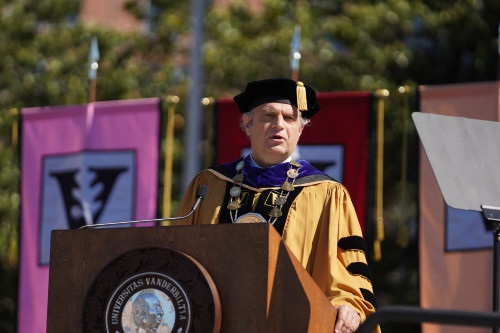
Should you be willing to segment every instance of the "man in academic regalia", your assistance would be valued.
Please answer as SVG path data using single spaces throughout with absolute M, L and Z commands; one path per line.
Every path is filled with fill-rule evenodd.
M 267 79 L 248 83 L 245 90 L 233 98 L 242 114 L 240 125 L 251 142 L 251 153 L 230 163 L 213 167 L 203 171 L 194 178 L 186 192 L 179 209 L 181 215 L 188 213 L 193 204 L 193 199 L 200 185 L 206 185 L 211 191 L 188 221 L 193 224 L 206 224 L 260 222 L 272 224 L 280 234 L 286 244 L 302 264 L 338 311 L 334 332 L 354 332 L 367 315 L 375 311 L 375 304 L 370 271 L 367 264 L 362 233 L 351 199 L 345 187 L 304 160 L 296 160 L 294 154 L 300 135 L 314 114 L 320 110 L 315 91 L 302 83 L 287 79 Z

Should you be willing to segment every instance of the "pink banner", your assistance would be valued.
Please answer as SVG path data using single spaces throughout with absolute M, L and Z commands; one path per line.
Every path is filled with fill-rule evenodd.
M 157 203 L 159 153 L 160 100 L 155 98 L 121 101 L 97 102 L 86 105 L 30 108 L 22 109 L 21 168 L 21 218 L 20 267 L 18 313 L 18 333 L 45 332 L 47 311 L 50 247 L 50 234 L 52 230 L 72 229 L 91 224 L 155 218 Z

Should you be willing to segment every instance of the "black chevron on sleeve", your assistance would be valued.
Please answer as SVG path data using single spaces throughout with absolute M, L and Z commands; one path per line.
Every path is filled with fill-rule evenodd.
M 347 269 L 351 274 L 356 275 L 360 275 L 372 282 L 372 275 L 370 270 L 367 264 L 362 262 L 353 262 L 347 266 Z
M 375 309 L 377 305 L 376 303 L 376 299 L 374 294 L 369 290 L 362 288 L 360 288 L 360 291 L 363 296 L 364 299 L 372 304 Z
M 365 251 L 365 243 L 363 238 L 359 236 L 348 236 L 350 237 L 345 237 L 340 239 L 338 242 L 338 247 L 343 250 L 345 251 L 350 250 L 358 250 Z

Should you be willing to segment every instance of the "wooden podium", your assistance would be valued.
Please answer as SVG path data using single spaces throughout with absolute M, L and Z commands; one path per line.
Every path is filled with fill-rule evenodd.
M 137 283 L 127 280 L 126 272 L 140 276 L 156 271 L 158 275 L 168 277 L 161 270 L 190 266 L 180 261 L 170 262 L 170 250 L 192 260 L 207 280 L 201 292 L 196 291 L 193 281 L 186 283 L 185 289 L 195 288 L 191 296 L 199 299 L 191 302 L 193 317 L 189 332 L 252 332 L 333 332 L 336 311 L 319 288 L 286 246 L 272 226 L 263 223 L 190 226 L 111 228 L 72 230 L 57 230 L 52 232 L 49 281 L 47 332 L 107 332 L 103 321 L 112 312 L 113 304 L 120 304 Z M 207 291 L 212 292 L 213 297 L 199 296 Z M 198 312 L 195 306 L 206 307 Z M 114 297 L 115 303 L 106 300 Z M 175 276 L 170 282 L 176 283 Z M 117 293 L 118 286 L 123 286 Z

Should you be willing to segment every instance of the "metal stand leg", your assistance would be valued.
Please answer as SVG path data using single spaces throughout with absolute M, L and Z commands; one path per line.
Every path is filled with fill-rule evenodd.
M 484 217 L 487 223 L 493 223 L 493 237 L 494 235 L 493 244 L 493 289 L 493 303 L 492 305 L 493 313 L 498 313 L 499 309 L 499 261 L 498 263 L 499 257 L 500 233 L 500 224 L 497 222 L 500 222 L 500 207 L 484 205 L 481 205 L 483 212 Z M 492 333 L 499 333 L 498 328 L 493 327 Z
M 497 223 L 495 223 L 494 232 L 493 231 L 494 236 L 493 249 L 493 313 L 497 313 L 499 309 L 499 303 L 498 299 L 499 291 L 499 267 L 498 260 L 500 229 Z M 498 333 L 498 328 L 494 327 L 492 333 Z

